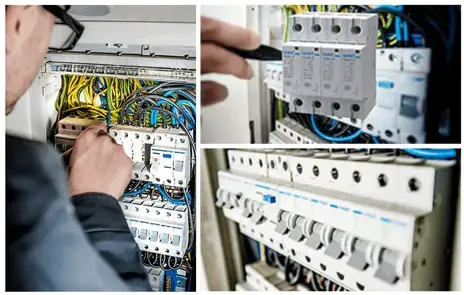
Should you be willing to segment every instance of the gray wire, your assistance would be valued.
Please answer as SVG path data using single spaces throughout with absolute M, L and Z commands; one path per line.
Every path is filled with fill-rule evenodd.
M 183 189 L 185 201 L 185 205 L 186 203 L 189 219 L 189 225 L 192 233 L 193 234 L 189 235 L 189 241 L 187 249 L 187 253 L 190 250 L 193 245 L 195 234 L 195 226 L 191 209 L 190 205 L 188 201 L 188 197 L 185 189 Z M 193 196 L 192 197 L 193 199 Z

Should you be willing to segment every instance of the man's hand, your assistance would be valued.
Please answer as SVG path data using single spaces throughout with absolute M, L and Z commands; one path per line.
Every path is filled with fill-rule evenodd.
M 131 178 L 132 162 L 125 154 L 122 146 L 116 144 L 112 138 L 107 134 L 105 125 L 101 124 L 91 126 L 82 133 L 78 138 L 72 152 L 69 165 L 70 174 L 69 179 L 69 188 L 71 196 L 89 192 L 104 193 L 119 199 L 122 195 Z
M 211 18 L 201 17 L 201 74 L 210 73 L 230 74 L 242 79 L 251 79 L 253 76 L 253 71 L 251 67 L 245 59 L 224 48 L 225 47 L 232 47 L 245 50 L 252 50 L 257 49 L 260 45 L 260 38 L 251 30 L 232 25 Z M 202 105 L 212 104 L 221 101 L 226 98 L 228 94 L 227 90 L 224 86 L 214 82 L 201 82 L 201 95 Z

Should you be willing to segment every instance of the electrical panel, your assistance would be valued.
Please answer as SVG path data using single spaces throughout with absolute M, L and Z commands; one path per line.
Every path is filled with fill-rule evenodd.
M 142 259 L 147 271 L 153 291 L 189 291 L 193 280 L 191 263 L 195 258 L 195 186 L 192 182 L 195 177 L 196 59 L 195 6 L 99 6 L 107 14 L 98 16 L 86 6 L 72 6 L 69 13 L 86 28 L 73 49 L 65 51 L 48 51 L 37 78 L 22 99 L 28 106 L 17 121 L 10 119 L 8 125 L 22 130 L 21 135 L 43 141 L 52 141 L 60 152 L 65 152 L 73 146 L 81 133 L 94 123 L 106 124 L 110 136 L 123 147 L 125 153 L 133 162 L 131 181 L 119 202 L 129 227 L 141 251 Z M 59 37 L 58 31 L 52 34 L 52 42 Z M 72 14 L 79 11 L 90 15 Z
M 453 224 L 449 217 L 453 208 L 452 172 L 455 160 L 427 160 L 385 150 L 371 152 L 363 150 L 303 150 L 299 151 L 263 150 L 228 150 L 228 159 L 230 170 L 218 172 L 219 185 L 216 205 L 222 208 L 226 217 L 238 223 L 241 232 L 272 250 L 325 277 L 343 288 L 354 291 L 380 291 L 443 290 L 447 288 L 446 273 L 440 270 L 447 269 L 445 262 L 451 234 L 447 229 Z
M 290 21 L 290 39 L 283 46 L 283 92 L 292 95 L 289 103 L 290 111 L 303 113 L 329 115 L 343 117 L 365 119 L 374 106 L 376 97 L 375 76 L 375 51 L 377 40 L 377 30 L 378 18 L 376 14 L 341 14 L 312 12 L 291 16 Z

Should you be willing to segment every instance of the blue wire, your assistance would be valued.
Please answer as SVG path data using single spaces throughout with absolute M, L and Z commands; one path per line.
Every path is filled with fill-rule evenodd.
M 409 34 L 408 25 L 406 21 L 403 21 L 403 30 L 404 38 L 403 36 L 404 41 L 408 42 L 409 40 Z
M 333 130 L 337 124 L 337 120 L 333 119 L 332 118 L 331 124 L 331 128 L 330 126 L 329 131 Z
M 109 107 L 108 106 L 107 121 L 107 127 L 109 128 L 111 124 L 111 111 Z
M 399 41 L 401 42 L 403 38 L 401 37 L 403 37 L 401 33 L 401 21 L 400 17 L 396 16 L 395 19 L 395 32 L 397 41 Z
M 375 136 L 371 136 L 375 144 L 379 144 L 379 141 Z
M 456 151 L 453 149 L 404 149 L 404 151 L 411 155 L 418 157 L 427 159 L 444 160 L 454 158 L 456 158 Z
M 179 94 L 180 93 L 194 101 L 196 101 L 195 97 L 194 97 L 190 94 L 186 92 L 183 90 L 179 90 Z
M 260 244 L 257 240 L 256 243 L 258 252 L 258 256 L 257 254 L 258 257 L 258 260 L 261 260 L 260 245 Z
M 122 195 L 125 196 L 131 196 L 138 195 L 142 193 L 147 189 L 148 189 L 151 184 L 151 182 L 147 182 L 139 191 L 133 192 L 127 192 Z
M 164 198 L 170 202 L 176 205 L 185 205 L 185 201 L 181 200 L 175 200 L 170 197 L 164 190 L 160 185 L 155 185 L 155 188 L 159 191 L 163 198 Z
M 339 142 L 345 142 L 350 141 L 360 136 L 363 132 L 360 128 L 358 131 L 351 135 L 344 137 L 332 137 L 325 134 L 320 131 L 316 124 L 314 115 L 311 115 L 310 120 L 312 126 L 315 133 L 322 138 L 328 141 Z

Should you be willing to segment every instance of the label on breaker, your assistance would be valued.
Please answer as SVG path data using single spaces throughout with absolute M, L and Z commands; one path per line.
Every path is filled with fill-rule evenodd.
M 309 95 L 320 96 L 320 63 L 321 59 L 320 56 L 320 52 L 317 47 L 301 47 L 302 73 L 302 86 L 301 95 Z
M 283 77 L 284 75 L 283 84 L 283 92 L 286 93 L 299 95 L 299 91 L 300 65 L 299 67 L 300 59 L 300 51 L 299 47 L 291 46 L 283 46 Z
M 340 70 L 340 54 L 339 49 L 335 49 L 330 47 L 328 48 L 321 48 L 322 66 L 322 73 L 321 71 L 322 79 L 322 96 L 329 97 L 337 97 L 339 92 L 340 86 L 341 75 Z
M 361 51 L 358 49 L 344 49 L 342 52 L 342 88 L 341 95 L 343 98 L 356 99 L 361 99 L 360 94 L 362 79 L 362 66 Z

